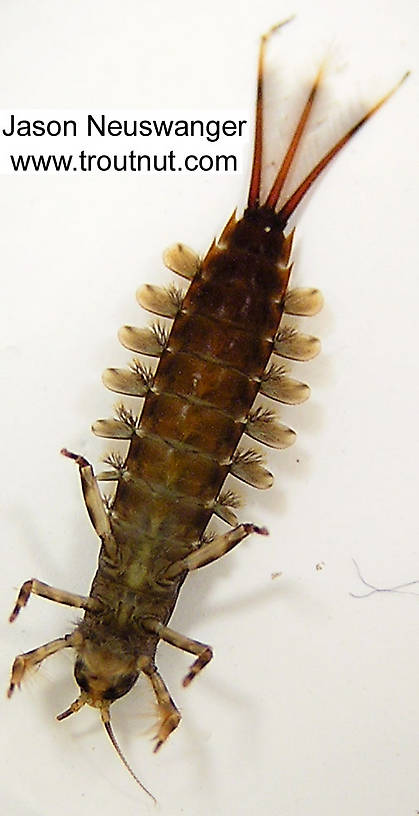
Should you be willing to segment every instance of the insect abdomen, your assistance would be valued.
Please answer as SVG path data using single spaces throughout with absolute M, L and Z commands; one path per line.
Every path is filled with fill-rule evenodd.
M 152 387 L 146 396 L 141 418 L 125 464 L 127 474 L 118 487 L 112 522 L 115 533 L 122 522 L 121 534 L 127 535 L 127 526 L 133 525 L 138 536 L 143 532 L 155 540 L 154 548 L 169 549 L 172 540 L 178 557 L 177 541 L 185 546 L 197 543 L 214 510 L 214 502 L 229 471 L 233 454 L 245 429 L 250 409 L 259 390 L 262 376 L 271 353 L 282 312 L 289 271 L 279 266 L 277 257 L 273 258 L 262 247 L 260 252 L 235 246 L 236 226 L 240 229 L 240 223 L 230 226 L 230 234 L 222 247 L 212 246 L 184 299 L 179 316 L 175 320 L 166 348 L 162 354 Z M 280 225 L 276 223 L 276 242 L 281 249 L 283 241 Z M 257 230 L 262 230 L 263 214 L 259 211 Z

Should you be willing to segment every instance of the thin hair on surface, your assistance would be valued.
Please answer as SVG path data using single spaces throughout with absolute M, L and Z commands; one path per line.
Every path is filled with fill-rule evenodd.
M 379 593 L 396 593 L 406 595 L 410 595 L 419 596 L 419 592 L 415 592 L 403 591 L 407 588 L 419 584 L 419 579 L 414 580 L 391 587 L 377 587 L 367 581 L 363 576 L 356 560 L 352 559 L 359 578 L 364 586 L 368 587 L 371 591 L 361 594 L 356 594 L 350 591 L 349 595 L 354 598 L 360 599 L 369 597 L 374 594 Z

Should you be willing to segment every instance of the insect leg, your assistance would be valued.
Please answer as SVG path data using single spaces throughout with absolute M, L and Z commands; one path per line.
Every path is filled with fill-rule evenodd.
M 192 680 L 207 664 L 212 659 L 213 653 L 212 648 L 208 645 L 185 636 L 179 633 L 155 620 L 151 619 L 144 622 L 144 626 L 157 634 L 163 640 L 168 643 L 189 653 L 198 655 L 197 659 L 193 663 L 183 681 L 183 686 L 187 686 Z
M 13 622 L 16 618 L 21 610 L 27 603 L 32 593 L 62 604 L 84 609 L 91 611 L 97 611 L 101 608 L 101 604 L 96 599 L 56 588 L 49 585 L 36 579 L 30 579 L 23 584 L 19 592 L 16 603 L 9 618 L 9 622 Z
M 50 641 L 35 649 L 23 654 L 18 655 L 15 659 L 12 668 L 10 683 L 7 694 L 10 699 L 16 685 L 20 687 L 21 682 L 26 671 L 32 667 L 40 663 L 47 657 L 65 648 L 76 646 L 78 632 Z
M 101 539 L 105 547 L 107 554 L 110 559 L 115 559 L 117 551 L 117 546 L 113 535 L 109 517 L 106 512 L 102 496 L 92 467 L 88 461 L 82 456 L 71 452 L 66 449 L 62 449 L 61 452 L 64 456 L 74 460 L 79 467 L 83 495 L 87 511 L 92 524 L 97 534 Z
M 173 730 L 177 727 L 181 719 L 181 715 L 169 693 L 164 681 L 153 663 L 143 670 L 151 681 L 157 700 L 161 720 L 158 732 L 156 736 L 156 744 L 154 748 L 154 753 L 158 750 L 168 737 Z
M 176 562 L 168 568 L 164 575 L 164 578 L 172 578 L 182 573 L 183 571 L 197 569 L 210 563 L 216 560 L 228 552 L 250 534 L 255 533 L 263 535 L 268 535 L 267 528 L 262 528 L 250 523 L 239 525 L 232 530 L 225 534 L 216 536 L 213 540 L 205 544 L 199 549 L 193 552 L 181 560 Z

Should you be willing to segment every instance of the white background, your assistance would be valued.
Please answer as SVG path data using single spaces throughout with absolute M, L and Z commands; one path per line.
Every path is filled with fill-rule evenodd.
M 277 481 L 270 493 L 247 490 L 242 518 L 268 525 L 271 537 L 249 539 L 229 556 L 188 579 L 172 623 L 178 630 L 214 645 L 215 659 L 188 690 L 180 686 L 189 659 L 167 646 L 159 648 L 158 664 L 183 714 L 183 723 L 156 757 L 150 751 L 155 708 L 145 681 L 113 708 L 114 728 L 131 765 L 157 797 L 163 814 L 274 814 L 280 816 L 412 816 L 419 809 L 418 596 L 385 593 L 356 601 L 348 593 L 362 590 L 351 558 L 374 584 L 387 587 L 419 577 L 417 493 L 419 400 L 417 363 L 419 295 L 417 233 L 418 159 L 418 5 L 412 0 L 333 3 L 329 0 L 278 2 L 139 2 L 2 0 L 0 7 L 0 107 L 129 108 L 247 110 L 252 116 L 258 36 L 275 21 L 296 12 L 298 19 L 270 42 L 268 66 L 266 171 L 272 174 L 309 82 L 325 52 L 328 56 L 323 92 L 295 178 L 409 68 L 414 72 L 404 86 L 340 155 L 298 213 L 294 281 L 323 289 L 327 306 L 303 327 L 322 337 L 324 352 L 313 364 L 294 364 L 294 372 L 312 385 L 313 397 L 304 407 L 284 409 L 281 416 L 299 432 L 294 448 L 268 456 Z M 166 245 L 180 239 L 203 252 L 247 191 L 245 175 L 71 175 L 2 176 L 0 187 L 2 442 L 1 534 L 2 572 L 1 619 L 5 622 L 20 583 L 31 576 L 85 594 L 95 569 L 97 545 L 80 499 L 76 467 L 57 454 L 63 444 L 98 462 L 105 446 L 88 431 L 92 420 L 109 415 L 114 399 L 100 384 L 101 369 L 130 359 L 114 336 L 120 324 L 147 322 L 133 298 L 140 282 L 167 282 L 159 256 Z M 4 812 L 18 816 L 157 813 L 114 755 L 93 708 L 59 724 L 53 718 L 77 696 L 68 654 L 48 660 L 11 701 L 1 701 L 2 801 Z M 5 689 L 13 656 L 70 630 L 74 616 L 71 610 L 34 597 L 14 625 L 2 624 L 1 681 Z

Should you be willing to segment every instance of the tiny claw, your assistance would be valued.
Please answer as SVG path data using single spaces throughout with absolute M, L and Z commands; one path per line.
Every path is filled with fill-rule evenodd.
M 254 531 L 259 534 L 264 536 L 268 536 L 269 534 L 269 530 L 265 527 L 256 527 Z
M 260 527 L 254 524 L 250 523 L 246 523 L 243 525 L 245 529 L 247 534 L 255 533 L 258 534 L 266 536 L 269 535 L 269 530 L 265 527 Z
M 60 454 L 66 457 L 74 459 L 77 459 L 77 455 L 71 452 L 67 449 L 66 448 L 62 448 L 60 451 Z
M 16 604 L 13 610 L 8 619 L 9 623 L 12 623 L 16 618 L 19 613 L 20 609 L 20 607 Z
M 15 684 L 11 682 L 10 682 L 9 686 L 7 690 L 7 698 L 9 699 L 11 698 L 15 688 Z
M 10 699 L 16 687 L 21 688 L 21 682 L 26 669 L 24 657 L 21 656 L 16 657 L 12 667 L 10 683 L 7 692 L 7 697 Z
M 155 738 L 156 740 L 156 744 L 153 750 L 153 753 L 156 753 L 167 739 L 172 732 L 178 725 L 180 721 L 180 715 L 178 711 L 172 711 L 166 715 L 164 719 L 162 720 L 157 734 Z
M 184 678 L 182 682 L 183 687 L 187 687 L 191 682 L 197 675 L 208 663 L 212 659 L 213 655 L 213 651 L 211 647 L 207 646 L 201 653 L 191 666 L 190 669 Z
M 16 603 L 9 617 L 9 622 L 11 623 L 15 620 L 19 613 L 21 609 L 27 605 L 32 589 L 33 583 L 33 579 L 32 579 L 25 582 L 20 589 Z
M 78 466 L 81 467 L 88 466 L 89 462 L 82 456 L 74 453 L 65 448 L 60 449 L 60 454 L 75 461 Z

